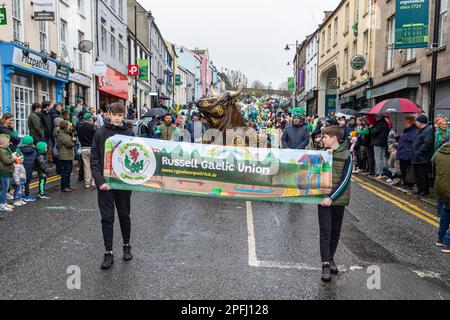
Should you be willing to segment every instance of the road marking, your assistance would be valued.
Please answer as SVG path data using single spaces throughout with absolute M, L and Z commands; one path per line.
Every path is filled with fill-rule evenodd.
M 395 200 L 403 204 L 424 215 L 425 215 L 434 220 L 439 221 L 436 216 L 424 210 L 413 204 L 412 204 L 406 200 L 398 197 L 384 190 L 356 177 L 353 177 L 356 181 L 378 191 L 378 192 L 382 193 Z
M 425 216 L 420 213 L 415 211 L 408 207 L 398 202 L 383 194 L 381 194 L 375 189 L 365 184 L 359 184 L 361 187 L 370 192 L 387 201 L 395 205 L 405 211 L 421 219 L 438 228 L 439 228 L 439 224 L 435 221 Z
M 253 215 L 252 210 L 251 202 L 247 200 L 246 204 L 247 212 L 247 217 L 248 239 L 248 245 L 249 261 L 249 265 L 253 267 L 258 267 L 259 265 L 256 254 L 256 243 L 254 231 Z
M 319 271 L 322 269 L 318 267 L 313 267 L 306 264 L 300 263 L 285 262 L 271 261 L 261 261 L 257 259 L 256 248 L 256 243 L 253 218 L 252 205 L 250 201 L 246 201 L 247 215 L 247 222 L 248 240 L 248 244 L 249 266 L 254 267 L 274 268 L 283 269 L 291 269 L 311 271 Z M 360 270 L 364 268 L 360 266 L 351 266 L 348 268 L 344 266 L 338 266 L 341 272 Z

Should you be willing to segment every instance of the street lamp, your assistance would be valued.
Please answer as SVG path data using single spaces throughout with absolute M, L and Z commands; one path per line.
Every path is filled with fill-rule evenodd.
M 286 47 L 284 49 L 285 51 L 289 51 L 290 50 L 290 46 L 295 46 L 297 49 L 298 45 L 298 41 L 296 41 L 296 44 L 286 44 Z

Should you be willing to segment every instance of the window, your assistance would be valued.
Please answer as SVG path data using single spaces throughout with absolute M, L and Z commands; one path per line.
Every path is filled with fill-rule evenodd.
M 113 10 L 114 11 L 115 11 L 116 5 L 115 4 L 115 0 L 111 0 L 110 3 L 110 5 Z
M 114 58 L 115 58 L 116 50 L 116 41 L 114 33 L 115 33 L 115 29 L 111 27 L 111 33 L 110 38 L 111 44 L 110 42 L 111 48 L 111 57 Z
M 119 61 L 122 63 L 124 63 L 124 49 L 123 40 L 123 36 L 119 34 Z
M 366 61 L 367 62 L 368 62 L 369 46 L 369 39 L 368 32 L 367 30 L 364 34 L 364 54 Z
M 102 18 L 101 21 L 101 41 L 102 51 L 106 52 L 107 50 L 107 35 L 106 24 L 106 20 Z
M 21 0 L 13 0 L 12 2 L 12 6 L 13 26 L 13 34 L 14 40 L 22 41 L 22 9 Z
M 85 10 L 84 12 L 84 0 L 77 0 L 77 6 L 78 12 L 84 14 Z
M 366 0 L 365 13 L 369 13 L 370 11 L 371 4 L 371 0 Z
M 345 33 L 349 32 L 350 24 L 350 14 L 349 3 L 347 3 L 345 9 Z
M 416 58 L 416 48 L 411 48 L 406 50 L 406 61 L 408 61 L 412 60 Z
M 61 19 L 60 32 L 60 40 L 63 44 L 66 43 L 67 26 L 67 22 L 65 20 Z
M 344 77 L 343 77 L 345 82 L 347 81 L 349 73 L 348 74 L 349 63 L 349 59 L 348 50 L 347 47 L 344 51 Z
M 325 36 L 325 31 L 323 31 L 322 34 L 322 54 L 324 54 L 326 50 L 325 49 L 325 39 L 326 41 Z
M 357 47 L 357 41 L 356 39 L 353 43 L 353 48 L 352 57 L 356 55 L 357 55 L 358 52 Z M 352 67 L 352 79 L 355 75 L 355 71 Z
M 446 0 L 441 0 L 441 5 L 439 17 L 439 47 L 441 47 L 445 45 L 446 29 L 448 29 L 448 25 L 446 28 L 447 21 L 448 3 L 448 1 Z
M 40 43 L 40 47 L 41 51 L 48 51 L 48 22 L 44 21 L 40 21 L 39 24 L 39 31 Z
M 386 60 L 386 70 L 389 70 L 394 68 L 394 52 L 395 32 L 395 17 L 393 17 L 388 20 L 388 37 Z
M 359 15 L 359 0 L 353 0 L 355 1 L 354 16 L 354 24 L 357 24 L 358 23 Z
M 334 21 L 334 44 L 337 44 L 339 37 L 338 30 L 339 32 L 338 25 L 338 17 L 336 17 Z
M 78 50 L 78 66 L 79 70 L 83 70 L 83 57 L 82 52 Z M 84 40 L 84 33 L 80 31 L 78 31 L 78 43 L 79 43 Z
M 327 49 L 329 50 L 331 48 L 332 36 L 331 27 L 331 23 L 328 27 L 328 34 Z
M 119 7 L 118 9 L 118 13 L 121 18 L 123 18 L 123 0 L 119 0 L 118 3 Z

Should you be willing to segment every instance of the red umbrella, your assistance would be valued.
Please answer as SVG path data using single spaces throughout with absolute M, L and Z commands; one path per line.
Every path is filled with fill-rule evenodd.
M 416 105 L 413 101 L 407 99 L 401 98 L 397 98 L 393 99 L 384 100 L 375 106 L 370 110 L 369 114 L 381 114 L 402 113 L 420 113 L 422 112 L 421 108 Z

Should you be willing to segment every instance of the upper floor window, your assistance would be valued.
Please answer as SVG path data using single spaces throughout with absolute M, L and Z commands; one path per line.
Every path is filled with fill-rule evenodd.
M 48 22 L 44 21 L 40 21 L 39 24 L 40 45 L 41 52 L 42 51 L 48 51 Z
M 65 20 L 61 19 L 60 30 L 60 40 L 62 43 L 66 43 L 67 27 L 67 22 Z
M 118 14 L 122 19 L 124 14 L 123 9 L 124 9 L 123 6 L 123 0 L 118 0 Z
M 84 14 L 85 12 L 85 6 L 83 5 L 85 5 L 84 1 L 86 0 L 77 0 L 77 6 L 78 12 Z
M 13 27 L 13 34 L 14 40 L 21 41 L 22 39 L 22 4 L 21 0 L 13 0 L 12 3 L 12 7 Z
M 446 0 L 441 0 L 441 5 L 439 17 L 439 47 L 441 47 L 445 45 L 446 30 L 448 30 L 449 26 L 447 26 L 447 21 L 448 5 L 448 1 Z
M 115 0 L 111 0 L 110 3 L 110 5 L 114 12 L 116 9 L 116 5 Z
M 387 45 L 386 62 L 386 70 L 389 70 L 394 68 L 394 54 L 395 34 L 395 17 L 393 17 L 388 20 L 388 31 L 387 29 L 388 35 L 387 39 L 388 41 Z

